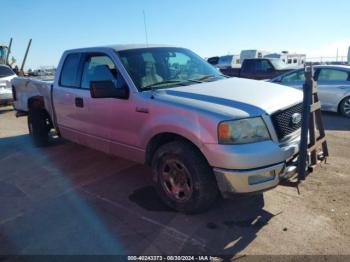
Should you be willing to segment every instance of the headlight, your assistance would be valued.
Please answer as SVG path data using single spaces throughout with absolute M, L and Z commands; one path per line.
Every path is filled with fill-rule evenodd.
M 266 126 L 264 122 L 261 117 L 254 117 L 256 118 L 251 118 L 235 120 L 221 122 L 218 127 L 218 138 L 219 144 L 243 144 L 257 142 L 261 141 L 270 140 L 270 136 Z

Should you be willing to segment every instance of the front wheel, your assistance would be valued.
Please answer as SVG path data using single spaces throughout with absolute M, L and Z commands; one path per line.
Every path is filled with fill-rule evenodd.
M 34 144 L 37 146 L 46 146 L 48 143 L 48 136 L 50 129 L 49 117 L 47 113 L 44 109 L 38 108 L 31 108 L 28 113 L 28 126 L 29 132 L 33 139 Z
M 340 104 L 340 108 L 339 106 L 340 111 L 343 116 L 348 117 L 350 118 L 350 96 L 349 96 L 345 98 L 344 98 Z
M 196 148 L 187 142 L 179 141 L 174 141 L 160 147 L 155 154 L 152 161 L 152 166 L 153 178 L 157 192 L 164 203 L 170 207 L 178 211 L 190 214 L 198 213 L 207 209 L 212 205 L 219 195 L 217 184 L 212 170 L 206 160 Z

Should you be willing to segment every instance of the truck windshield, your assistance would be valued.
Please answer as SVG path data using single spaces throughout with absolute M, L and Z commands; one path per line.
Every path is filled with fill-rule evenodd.
M 6 66 L 0 66 L 0 77 L 6 77 L 11 76 L 16 74 L 8 67 Z
M 128 72 L 137 88 L 141 91 L 152 89 L 166 88 L 209 81 L 213 81 L 224 78 L 220 72 L 199 56 L 187 49 L 180 48 L 160 47 L 155 48 L 146 48 L 125 50 L 117 52 L 124 66 Z

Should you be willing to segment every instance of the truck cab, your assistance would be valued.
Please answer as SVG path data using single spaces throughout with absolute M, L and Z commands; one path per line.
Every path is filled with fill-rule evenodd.
M 242 64 L 240 68 L 234 68 L 230 67 L 230 68 L 221 69 L 222 73 L 228 76 L 246 78 L 260 80 L 270 79 L 280 74 L 281 74 L 289 71 L 293 69 L 288 68 L 278 59 L 268 58 L 270 59 L 264 58 L 256 58 L 252 59 L 245 59 Z

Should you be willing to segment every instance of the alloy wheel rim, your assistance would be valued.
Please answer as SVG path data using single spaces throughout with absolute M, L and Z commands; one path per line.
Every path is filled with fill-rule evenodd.
M 174 159 L 169 159 L 164 162 L 161 169 L 161 175 L 162 185 L 166 192 L 169 196 L 177 201 L 184 202 L 190 199 L 192 195 L 193 191 L 193 187 L 189 171 L 181 162 Z
M 344 102 L 343 107 L 343 111 L 344 111 L 346 115 L 350 115 L 350 98 L 349 98 Z

